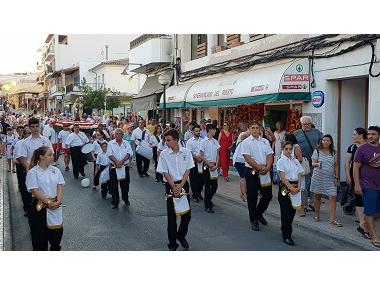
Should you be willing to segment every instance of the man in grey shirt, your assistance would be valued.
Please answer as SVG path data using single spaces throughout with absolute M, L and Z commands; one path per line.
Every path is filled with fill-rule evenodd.
M 302 129 L 295 130 L 294 134 L 297 140 L 297 143 L 300 147 L 302 152 L 302 156 L 307 158 L 310 164 L 310 170 L 311 170 L 310 174 L 305 176 L 305 190 L 302 194 L 303 204 L 305 207 L 305 211 L 314 211 L 313 202 L 311 196 L 309 202 L 307 201 L 310 194 L 310 187 L 312 172 L 311 161 L 311 157 L 315 148 L 318 144 L 322 135 L 321 131 L 312 127 L 312 121 L 311 117 L 307 116 L 303 116 L 300 120 L 301 121 Z

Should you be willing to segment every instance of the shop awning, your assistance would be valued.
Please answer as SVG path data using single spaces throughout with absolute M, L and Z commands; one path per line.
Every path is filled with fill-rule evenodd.
M 152 76 L 147 78 L 143 86 L 139 92 L 132 100 L 133 107 L 134 111 L 140 111 L 155 110 L 157 107 L 157 98 L 163 91 L 163 86 L 159 84 L 158 79 L 159 75 L 155 75 L 157 76 Z M 168 71 L 169 76 L 172 78 L 173 76 L 173 71 Z
M 185 107 L 185 99 L 187 94 L 189 90 L 193 85 L 195 83 L 188 83 L 190 84 L 186 84 L 175 86 L 169 87 L 166 91 L 166 108 L 178 108 Z M 160 103 L 160 107 L 163 108 L 163 96 L 161 96 Z
M 201 80 L 190 85 L 188 84 L 170 87 L 167 91 L 167 94 L 171 92 L 173 88 L 183 88 L 183 106 L 188 107 L 217 106 L 223 106 L 244 104 L 263 103 L 277 102 L 295 100 L 310 101 L 309 72 L 309 63 L 308 59 L 298 60 L 265 67 L 235 74 L 222 76 L 209 79 Z M 162 107 L 162 97 L 159 105 Z M 178 99 L 182 96 L 176 95 Z

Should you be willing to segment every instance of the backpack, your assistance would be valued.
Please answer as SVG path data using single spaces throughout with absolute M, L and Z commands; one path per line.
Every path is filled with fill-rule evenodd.
M 238 142 L 237 141 L 236 139 L 235 142 L 229 147 L 229 151 L 230 155 L 234 155 L 235 152 L 237 147 L 241 142 L 242 141 Z

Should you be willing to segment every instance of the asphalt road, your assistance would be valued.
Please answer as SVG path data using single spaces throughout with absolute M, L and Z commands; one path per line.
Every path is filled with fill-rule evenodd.
M 154 251 L 167 251 L 166 214 L 166 206 L 163 187 L 160 183 L 154 182 L 153 177 L 141 178 L 137 175 L 135 166 L 131 169 L 130 200 L 131 205 L 126 207 L 122 201 L 117 210 L 111 209 L 110 196 L 105 200 L 101 199 L 100 189 L 84 188 L 80 187 L 80 180 L 74 180 L 72 173 L 63 171 L 63 163 L 61 157 L 59 167 L 63 172 L 66 183 L 64 190 L 64 233 L 61 245 L 63 250 L 72 251 L 102 250 L 109 251 Z M 192 203 L 192 219 L 190 223 L 187 239 L 190 245 L 190 250 L 197 251 L 252 251 L 261 250 L 265 251 L 314 250 L 357 250 L 357 248 L 351 247 L 328 238 L 314 234 L 302 229 L 294 228 L 293 238 L 296 243 L 296 247 L 290 247 L 282 242 L 280 227 L 280 221 L 266 216 L 269 226 L 261 226 L 261 232 L 253 232 L 250 227 L 247 208 L 226 198 L 217 195 L 213 198 L 215 214 L 206 213 L 202 204 Z M 32 250 L 27 219 L 23 215 L 21 200 L 17 187 L 16 174 L 8 174 L 13 177 L 9 180 L 11 187 L 11 207 L 14 250 Z M 92 177 L 93 164 L 87 164 L 86 173 L 88 177 Z M 279 203 L 275 199 L 270 203 Z

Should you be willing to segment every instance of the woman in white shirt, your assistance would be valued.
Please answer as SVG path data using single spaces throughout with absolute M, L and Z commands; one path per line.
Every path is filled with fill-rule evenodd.
M 107 155 L 107 149 L 108 145 L 107 141 L 104 140 L 101 144 L 101 150 L 102 152 L 97 155 L 96 162 L 96 170 L 95 172 L 96 174 L 94 178 L 94 184 L 93 189 L 97 189 L 96 188 L 99 184 L 99 180 L 101 172 L 107 168 L 109 166 L 111 162 L 108 156 Z M 108 191 L 109 181 L 106 183 L 101 184 L 101 190 L 102 198 L 105 199 Z
M 162 130 L 160 126 L 158 126 L 160 125 L 156 126 L 152 136 L 150 136 L 149 141 L 150 139 L 149 143 L 152 147 L 153 151 L 153 157 L 155 164 L 155 170 L 157 169 L 158 161 L 158 155 L 157 148 L 158 150 L 158 145 L 161 141 Z M 162 174 L 161 174 L 156 171 L 155 172 L 155 181 L 158 182 L 162 182 L 163 180 Z
M 33 197 L 32 205 L 29 212 L 31 233 L 32 238 L 33 250 L 42 251 L 48 250 L 48 243 L 50 243 L 50 251 L 59 251 L 61 248 L 60 244 L 63 233 L 63 217 L 61 204 L 63 195 L 63 186 L 65 182 L 60 169 L 50 165 L 54 162 L 54 156 L 53 151 L 50 147 L 42 146 L 34 151 L 31 161 L 30 169 L 27 174 L 26 179 L 27 190 L 32 193 Z
M 296 211 L 295 206 L 292 205 L 292 200 L 294 196 L 289 195 L 295 195 L 300 192 L 301 184 L 301 174 L 303 170 L 302 166 L 298 160 L 292 155 L 293 151 L 293 142 L 286 141 L 283 145 L 283 156 L 278 160 L 277 165 L 277 170 L 279 171 L 281 180 L 281 184 L 279 188 L 278 199 L 280 205 L 281 217 L 281 226 L 283 241 L 290 246 L 294 246 L 295 244 L 291 236 L 292 232 L 292 224 Z

